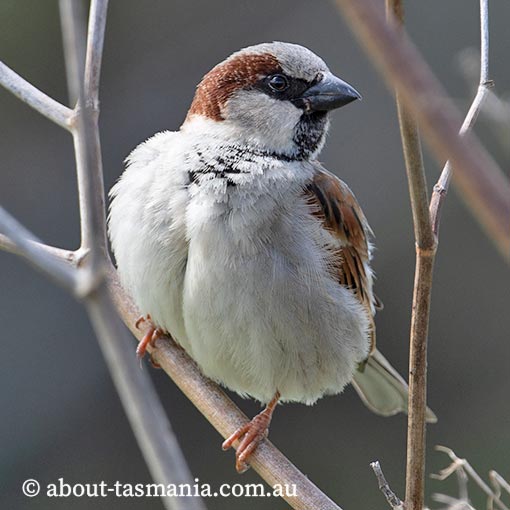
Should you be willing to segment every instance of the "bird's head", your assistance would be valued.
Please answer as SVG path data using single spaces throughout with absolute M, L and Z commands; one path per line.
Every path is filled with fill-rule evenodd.
M 256 45 L 238 51 L 216 66 L 204 76 L 197 88 L 195 96 L 182 129 L 192 131 L 215 133 L 236 143 L 252 145 L 259 149 L 297 159 L 308 159 L 315 156 L 322 147 L 329 124 L 327 113 L 362 97 L 353 87 L 332 74 L 323 60 L 309 50 L 296 44 L 275 42 Z

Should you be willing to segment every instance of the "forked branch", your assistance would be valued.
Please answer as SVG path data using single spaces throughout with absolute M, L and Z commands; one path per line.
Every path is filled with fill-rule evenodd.
M 494 86 L 494 82 L 489 78 L 489 31 L 488 0 L 480 0 L 480 77 L 476 95 L 475 96 L 460 129 L 459 134 L 462 136 L 472 129 L 485 102 L 490 93 L 490 89 Z M 452 173 L 452 166 L 449 159 L 444 167 L 439 179 L 434 188 L 430 205 L 430 213 L 434 234 L 438 237 L 441 209 L 442 205 L 448 191 Z

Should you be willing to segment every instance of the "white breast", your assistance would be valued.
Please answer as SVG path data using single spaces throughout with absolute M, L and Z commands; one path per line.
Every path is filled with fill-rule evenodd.
M 277 389 L 284 400 L 312 403 L 325 393 L 339 393 L 351 379 L 357 364 L 366 357 L 368 350 L 367 320 L 364 312 L 352 293 L 338 284 L 328 270 L 328 251 L 333 241 L 310 211 L 301 191 L 314 172 L 309 164 L 253 156 L 227 175 L 193 174 L 194 183 L 188 186 L 189 170 L 201 170 L 196 152 L 189 150 L 189 140 L 181 133 L 159 134 L 133 152 L 130 166 L 112 192 L 114 196 L 110 218 L 110 232 L 122 282 L 131 292 L 142 313 L 150 313 L 155 323 L 168 330 L 188 351 L 207 375 L 241 394 L 247 394 L 263 402 L 270 401 Z M 203 150 L 214 160 L 214 150 L 210 145 Z

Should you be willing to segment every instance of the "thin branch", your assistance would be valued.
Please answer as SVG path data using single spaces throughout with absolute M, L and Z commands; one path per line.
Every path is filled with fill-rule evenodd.
M 86 55 L 84 86 L 85 97 L 91 102 L 90 106 L 93 108 L 98 108 L 99 87 L 101 66 L 103 50 L 108 0 L 92 0 L 90 9 Z
M 15 251 L 25 258 L 29 263 L 45 274 L 52 280 L 74 294 L 76 291 L 77 281 L 75 271 L 70 266 L 38 246 L 39 240 L 4 209 L 0 205 L 0 229 L 4 235 L 0 241 L 3 240 L 2 244 L 11 247 L 10 251 Z
M 403 101 L 399 89 L 396 89 L 396 99 L 404 157 L 411 201 L 416 247 L 416 263 L 409 346 L 409 390 L 406 483 L 406 509 L 411 510 L 422 510 L 424 506 L 425 474 L 427 365 L 427 348 L 433 269 L 437 243 L 431 227 L 426 180 L 419 131 L 413 115 Z M 386 11 L 388 22 L 398 26 L 398 30 L 402 30 L 404 22 L 404 10 L 402 0 L 386 0 Z
M 84 44 L 80 44 L 77 49 L 73 49 L 76 40 L 81 41 L 86 41 L 86 21 L 84 5 L 82 0 L 75 1 L 63 0 L 59 0 L 59 5 L 66 73 L 68 88 L 69 99 L 72 106 L 76 105 L 80 92 L 80 84 L 82 83 L 85 64 L 85 48 Z
M 480 53 L 480 76 L 478 89 L 458 134 L 462 136 L 472 129 L 485 102 L 490 93 L 490 89 L 494 86 L 494 82 L 489 79 L 489 29 L 488 6 L 488 0 L 480 0 L 480 32 L 481 36 Z M 434 188 L 430 205 L 430 214 L 433 226 L 433 230 L 436 236 L 438 235 L 441 210 L 444 200 L 446 196 L 451 178 L 452 172 L 451 162 L 448 160 L 443 169 L 439 179 Z
M 414 114 L 421 127 L 423 134 L 441 163 L 450 159 L 454 168 L 453 177 L 455 183 L 474 216 L 481 224 L 506 260 L 510 260 L 510 183 L 495 162 L 471 133 L 462 138 L 457 135 L 462 123 L 459 112 L 448 98 L 421 55 L 403 32 L 386 23 L 379 5 L 373 0 L 336 0 L 337 5 L 341 8 L 349 24 L 389 83 L 398 88 L 406 104 Z
M 58 259 L 61 259 L 75 267 L 78 266 L 85 254 L 78 251 L 72 251 L 59 248 L 44 244 L 40 242 L 31 239 L 27 239 L 28 243 L 33 244 L 35 249 L 41 250 L 49 254 Z M 0 234 L 0 250 L 20 256 L 24 256 L 24 252 L 19 249 L 18 245 L 11 240 L 7 235 Z
M 24 79 L 2 62 L 0 62 L 0 84 L 21 100 L 50 120 L 67 130 L 71 130 L 71 122 L 73 115 L 73 111 L 53 99 L 32 85 Z
M 510 485 L 501 475 L 492 469 L 489 473 L 489 479 L 493 489 L 494 496 L 489 496 L 488 499 L 487 506 L 488 510 L 493 510 L 494 506 L 494 502 L 496 498 L 501 500 L 502 493 L 502 489 L 510 495 Z
M 432 495 L 432 499 L 437 502 L 445 504 L 446 506 L 444 510 L 476 510 L 469 502 L 450 496 L 443 494 L 436 494 L 438 493 Z
M 426 423 L 425 417 L 426 409 L 427 373 L 427 345 L 433 270 L 435 254 L 435 246 L 431 249 L 425 250 L 417 246 L 416 264 L 413 297 L 410 337 L 409 372 L 409 405 L 407 445 L 406 486 L 406 510 L 422 510 L 424 506 L 425 451 L 426 447 L 425 437 Z
M 381 467 L 379 461 L 374 461 L 370 465 L 378 481 L 378 487 L 385 497 L 388 503 L 393 510 L 404 510 L 404 504 L 397 495 L 393 492 L 388 483 L 385 477 Z
M 499 498 L 501 494 L 501 489 L 505 490 L 510 496 L 510 483 L 505 480 L 497 471 L 491 470 L 489 473 L 489 477 L 494 487 L 498 490 L 497 497 Z

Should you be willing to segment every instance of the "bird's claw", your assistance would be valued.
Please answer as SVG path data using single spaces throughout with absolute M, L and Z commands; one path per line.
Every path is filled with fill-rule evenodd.
M 250 468 L 248 460 L 251 455 L 256 449 L 260 442 L 267 437 L 269 425 L 272 416 L 264 410 L 245 425 L 239 428 L 228 438 L 222 443 L 222 449 L 226 450 L 232 447 L 235 441 L 240 440 L 236 453 L 236 469 L 240 474 L 245 472 Z
M 135 323 L 135 328 L 140 329 L 140 324 L 145 323 L 149 324 L 147 331 L 142 339 L 139 343 L 136 350 L 136 354 L 139 359 L 143 358 L 147 350 L 148 346 L 154 347 L 157 340 L 159 338 L 164 334 L 163 330 L 155 326 L 152 322 L 150 315 L 139 317 Z

